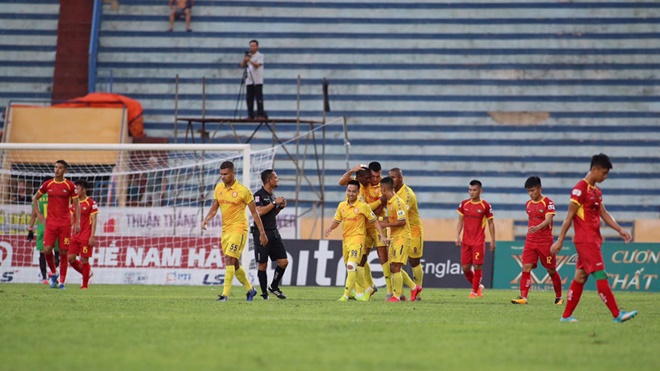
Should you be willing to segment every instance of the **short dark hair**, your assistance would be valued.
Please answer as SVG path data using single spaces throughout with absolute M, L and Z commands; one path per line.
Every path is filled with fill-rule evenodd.
M 394 172 L 398 174 L 399 176 L 403 176 L 403 173 L 401 169 L 397 167 L 390 169 L 388 173 L 390 172 Z
M 603 168 L 606 169 L 612 169 L 613 167 L 612 163 L 608 156 L 602 153 L 592 156 L 590 167 L 590 168 L 597 167 Z
M 382 170 L 381 164 L 378 162 L 374 161 L 374 162 L 369 163 L 368 167 L 370 171 L 378 172 Z
M 368 172 L 369 171 L 365 169 L 361 169 L 356 172 L 356 178 L 364 176 L 370 176 L 372 175 Z
M 268 169 L 261 172 L 261 179 L 263 184 L 265 184 L 271 177 L 274 171 L 275 170 L 269 169 Z
M 54 163 L 57 164 L 61 164 L 66 168 L 64 169 L 68 169 L 69 165 L 65 160 L 58 160 Z
M 474 179 L 470 181 L 469 185 L 472 186 L 480 186 L 478 187 L 482 188 L 482 183 L 478 180 Z
M 357 180 L 351 180 L 347 183 L 347 187 L 351 185 L 353 185 L 357 186 L 359 192 L 359 190 L 361 185 L 360 184 Z
M 220 165 L 220 169 L 225 169 L 234 170 L 234 166 L 233 162 L 229 161 L 225 161 Z
M 259 42 L 255 39 L 252 40 L 251 39 L 249 43 L 254 43 L 252 42 L 256 43 L 257 46 L 259 46 Z
M 390 188 L 393 188 L 394 186 L 394 182 L 392 178 L 388 177 L 384 177 L 380 182 L 381 185 L 384 185 Z
M 525 182 L 524 188 L 529 189 L 535 187 L 541 187 L 541 181 L 540 177 L 536 176 L 530 176 Z
M 88 189 L 88 184 L 87 180 L 83 179 L 79 179 L 74 182 L 74 183 L 76 186 L 80 186 L 86 189 Z

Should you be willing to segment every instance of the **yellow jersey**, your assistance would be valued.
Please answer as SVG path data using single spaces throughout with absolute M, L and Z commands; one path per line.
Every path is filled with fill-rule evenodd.
M 401 238 L 411 239 L 411 232 L 406 204 L 400 197 L 395 194 L 387 203 L 387 215 L 389 223 L 394 223 L 402 220 L 406 221 L 405 225 L 400 227 L 390 227 L 390 239 Z
M 419 237 L 423 235 L 423 227 L 421 218 L 418 209 L 418 205 L 415 193 L 413 191 L 409 186 L 403 184 L 402 188 L 395 194 L 403 199 L 406 205 L 408 213 L 408 224 L 410 225 L 411 233 L 412 237 Z
M 366 228 L 367 222 L 372 223 L 378 218 L 376 216 L 367 204 L 359 200 L 358 200 L 352 205 L 350 205 L 347 200 L 339 203 L 334 218 L 334 222 L 342 224 L 343 234 L 343 238 L 345 243 L 359 240 L 363 242 L 366 236 Z
M 253 202 L 253 196 L 249 189 L 236 180 L 229 188 L 222 181 L 217 185 L 214 192 L 214 198 L 219 204 L 220 210 L 222 217 L 222 233 L 245 233 L 248 229 L 248 223 L 245 208 L 249 203 Z
M 363 194 L 364 200 L 372 209 L 372 210 L 378 208 L 380 205 L 380 199 L 382 195 L 380 188 L 380 184 L 374 186 L 370 184 L 365 187 Z M 384 210 L 378 215 L 379 216 L 384 216 Z

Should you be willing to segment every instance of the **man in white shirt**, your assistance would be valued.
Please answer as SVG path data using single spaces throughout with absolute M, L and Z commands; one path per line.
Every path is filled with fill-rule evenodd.
M 259 52 L 259 44 L 257 40 L 251 40 L 249 44 L 250 48 L 250 52 L 246 54 L 241 63 L 241 67 L 247 69 L 246 86 L 246 96 L 248 115 L 249 118 L 262 118 L 266 117 L 263 105 L 263 73 L 264 55 Z M 255 117 L 254 108 L 254 103 L 255 97 L 257 102 L 257 112 Z

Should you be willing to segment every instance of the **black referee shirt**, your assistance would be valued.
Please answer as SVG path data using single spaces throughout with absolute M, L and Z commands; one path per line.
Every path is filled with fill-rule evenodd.
M 256 206 L 266 206 L 275 202 L 276 197 L 272 194 L 267 191 L 262 187 L 260 190 L 254 193 L 254 200 Z M 277 208 L 275 207 L 267 213 L 261 216 L 261 219 L 265 230 L 273 230 L 277 228 L 277 224 L 276 217 Z

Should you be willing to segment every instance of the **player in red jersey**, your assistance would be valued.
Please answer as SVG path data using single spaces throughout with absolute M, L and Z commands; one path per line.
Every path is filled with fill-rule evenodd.
M 44 236 L 44 253 L 51 272 L 50 281 L 50 288 L 57 288 L 59 275 L 57 274 L 53 251 L 55 240 L 58 240 L 61 253 L 60 272 L 64 279 L 68 268 L 67 253 L 70 241 L 72 225 L 70 210 L 70 204 L 75 208 L 73 226 L 75 235 L 80 232 L 80 207 L 76 187 L 72 182 L 64 177 L 68 167 L 67 161 L 59 160 L 55 164 L 55 177 L 43 183 L 41 187 L 33 198 L 33 212 L 36 212 L 38 220 L 46 225 Z M 48 219 L 39 211 L 38 201 L 44 194 L 48 194 Z M 59 288 L 64 289 L 63 283 Z
M 469 295 L 469 298 L 474 298 L 481 297 L 484 287 L 481 283 L 482 275 L 482 266 L 485 259 L 485 228 L 487 223 L 491 237 L 490 251 L 493 252 L 496 246 L 495 233 L 495 227 L 493 219 L 492 206 L 480 197 L 482 190 L 482 183 L 477 180 L 472 180 L 469 184 L 469 192 L 470 198 L 461 202 L 457 210 L 459 214 L 455 243 L 457 247 L 462 247 L 461 260 L 462 267 L 465 277 L 472 285 L 472 291 Z M 463 237 L 461 240 L 461 233 L 463 230 Z
M 511 300 L 512 304 L 527 304 L 527 297 L 531 283 L 531 270 L 537 267 L 537 263 L 539 259 L 551 278 L 555 294 L 555 305 L 563 305 L 562 292 L 562 284 L 560 275 L 556 270 L 556 255 L 550 253 L 550 247 L 553 242 L 552 230 L 553 226 L 553 219 L 556 214 L 554 202 L 547 197 L 543 196 L 542 191 L 541 179 L 535 175 L 526 180 L 525 187 L 531 199 L 526 204 L 526 211 L 528 215 L 528 231 L 522 255 L 522 271 L 520 283 L 520 296 L 516 299 Z
M 616 230 L 627 244 L 632 240 L 632 236 L 619 225 L 606 209 L 602 199 L 602 192 L 596 184 L 604 181 L 613 166 L 608 156 L 602 153 L 592 156 L 589 173 L 572 189 L 568 212 L 557 240 L 551 247 L 551 253 L 555 254 L 561 250 L 565 236 L 572 223 L 575 231 L 573 239 L 578 257 L 575 275 L 567 295 L 567 304 L 560 321 L 565 322 L 577 322 L 576 318 L 571 315 L 577 306 L 589 274 L 593 275 L 596 280 L 596 286 L 600 297 L 612 313 L 615 323 L 624 322 L 632 318 L 637 314 L 636 310 L 628 312 L 619 309 L 607 279 L 601 248 L 602 242 L 600 231 L 600 219 L 602 218 L 607 225 Z
M 75 185 L 79 196 L 81 229 L 79 234 L 72 236 L 71 243 L 69 250 L 68 259 L 72 267 L 82 275 L 82 282 L 81 289 L 87 289 L 91 273 L 91 267 L 88 259 L 92 256 L 93 249 L 95 242 L 95 236 L 97 223 L 98 205 L 93 199 L 87 196 L 88 181 L 80 179 L 75 181 Z M 80 255 L 82 262 L 76 258 Z

